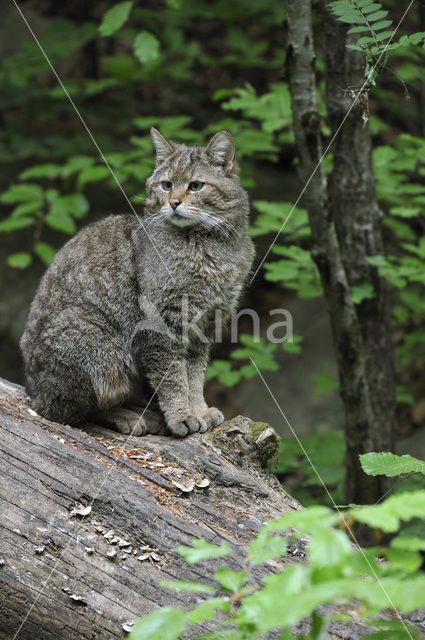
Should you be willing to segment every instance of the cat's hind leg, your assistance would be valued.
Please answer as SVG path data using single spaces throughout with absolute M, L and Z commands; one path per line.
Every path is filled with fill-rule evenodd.
M 27 387 L 34 409 L 45 418 L 74 426 L 82 426 L 94 415 L 121 405 L 130 397 L 137 374 L 131 360 L 120 339 L 111 328 L 78 316 L 75 312 L 67 311 L 55 318 L 56 324 L 50 323 L 37 332 L 38 326 L 32 327 L 26 331 L 21 342 L 25 365 Z
M 166 428 L 163 416 L 153 411 L 132 405 L 122 407 L 114 407 L 98 413 L 94 416 L 94 420 L 107 427 L 115 430 L 122 434 L 136 436 L 143 436 L 149 434 L 166 434 Z

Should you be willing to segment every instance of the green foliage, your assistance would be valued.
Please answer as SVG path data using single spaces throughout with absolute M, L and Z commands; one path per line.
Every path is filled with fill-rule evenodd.
M 226 567 L 222 567 L 216 571 L 214 575 L 215 578 L 220 585 L 221 591 L 228 593 L 236 593 L 240 592 L 243 586 L 246 582 L 248 578 L 248 573 L 245 571 L 235 571 L 230 569 Z
M 262 564 L 274 558 L 277 558 L 285 554 L 287 547 L 287 538 L 280 536 L 269 536 L 266 530 L 262 529 L 259 533 L 255 540 L 249 545 L 248 552 L 248 557 L 251 564 L 254 565 Z
M 7 261 L 8 265 L 14 268 L 23 269 L 27 267 L 31 264 L 32 260 L 32 256 L 25 252 L 18 252 L 8 256 Z
M 37 242 L 34 246 L 34 251 L 36 254 L 45 265 L 48 266 L 52 260 L 55 254 L 55 250 L 52 246 L 47 243 L 43 242 Z
M 323 485 L 324 484 L 337 504 L 343 501 L 344 462 L 346 445 L 343 432 L 338 430 L 320 432 L 299 438 L 281 439 L 278 457 L 273 470 L 277 474 L 288 492 L 304 504 L 329 503 L 329 496 L 325 491 Z M 297 485 L 293 486 L 296 480 Z
M 338 381 L 332 375 L 320 373 L 316 373 L 312 376 L 315 383 L 315 387 L 313 391 L 314 394 L 317 395 L 329 392 L 338 389 L 339 385 Z
M 292 638 L 291 627 L 310 618 L 310 631 L 301 637 L 305 640 L 317 640 L 325 636 L 330 619 L 341 619 L 348 624 L 347 634 L 353 619 L 372 626 L 370 638 L 406 638 L 406 631 L 414 639 L 421 637 L 419 630 L 397 618 L 381 614 L 392 608 L 404 613 L 425 605 L 425 577 L 419 570 L 421 559 L 413 542 L 406 538 L 403 546 L 402 536 L 395 537 L 390 547 L 364 551 L 353 546 L 347 534 L 341 527 L 345 521 L 329 508 L 316 506 L 284 515 L 280 520 L 270 522 L 261 528 L 256 538 L 249 546 L 244 571 L 236 571 L 225 566 L 215 570 L 207 564 L 208 574 L 214 573 L 218 593 L 211 587 L 208 592 L 212 597 L 188 612 L 168 607 L 163 608 L 141 619 L 132 630 L 128 640 L 144 640 L 155 637 L 174 639 L 194 624 L 210 619 L 210 631 L 197 637 L 231 640 L 245 640 L 262 637 L 273 630 L 281 632 L 281 638 Z M 401 518 L 409 518 L 421 511 L 424 516 L 425 490 L 415 495 L 416 509 L 411 494 L 391 498 L 381 505 L 350 509 L 346 517 L 363 522 L 370 522 L 373 527 L 382 521 L 386 531 L 394 531 Z M 252 566 L 267 563 L 271 558 L 285 559 L 287 538 L 304 538 L 308 535 L 306 563 L 284 565 L 279 573 L 267 575 L 260 580 L 253 579 Z M 334 607 L 328 618 L 318 611 L 327 603 Z M 183 590 L 199 588 L 199 582 L 181 584 Z M 385 556 L 386 562 L 382 563 L 377 556 Z M 411 508 L 406 509 L 406 498 Z
M 395 495 L 390 496 L 386 501 L 377 505 L 354 508 L 350 514 L 358 521 L 366 524 L 371 527 L 378 528 L 386 532 L 392 533 L 398 530 L 402 521 L 408 521 L 414 518 L 422 518 L 425 513 L 425 491 L 418 490 L 413 492 L 405 492 Z
M 131 11 L 133 4 L 131 1 L 125 1 L 114 5 L 106 12 L 99 27 L 99 32 L 101 36 L 110 36 L 121 28 L 127 20 Z
M 147 31 L 143 31 L 137 35 L 134 42 L 134 53 L 141 63 L 145 64 L 149 64 L 157 60 L 160 54 L 160 49 L 159 42 L 154 35 Z
M 283 202 L 253 201 L 254 208 L 260 213 L 256 217 L 255 222 L 250 228 L 250 233 L 252 237 L 261 236 L 270 233 L 275 233 L 280 232 L 291 237 L 287 239 L 299 239 L 310 236 L 310 229 L 308 223 L 308 218 L 306 210 L 293 207 L 292 203 Z M 284 227 L 283 224 L 285 220 L 288 220 Z
M 372 298 L 374 294 L 373 286 L 369 281 L 364 283 L 360 283 L 352 286 L 351 290 L 353 302 L 356 304 L 360 304 L 363 300 Z
M 230 552 L 230 546 L 226 541 L 222 541 L 221 545 L 217 546 L 209 543 L 202 539 L 194 539 L 192 542 L 192 547 L 179 546 L 175 549 L 188 563 L 193 564 L 206 559 L 222 557 L 228 555 Z
M 292 120 L 291 115 L 290 96 L 288 87 L 286 83 L 273 83 L 270 87 L 271 90 L 258 97 L 253 86 L 246 82 L 245 88 L 238 88 L 233 92 L 234 96 L 222 104 L 224 110 L 242 111 L 245 117 L 260 121 L 263 131 L 269 133 L 276 131 L 284 130 L 289 137 Z
M 159 637 L 162 640 L 174 640 L 180 636 L 186 628 L 187 614 L 179 609 L 171 607 L 164 607 L 137 621 L 129 636 L 129 640 L 158 640 Z
M 408 47 L 423 44 L 425 39 L 425 33 L 421 32 L 403 36 L 397 41 L 393 41 L 395 30 L 391 20 L 387 19 L 388 11 L 383 8 L 382 4 L 373 0 L 335 0 L 329 4 L 330 11 L 342 22 L 350 25 L 349 34 L 360 34 L 355 44 L 347 44 L 348 48 L 365 53 L 366 60 L 365 77 L 365 89 L 367 90 L 374 85 L 376 76 L 386 65 L 386 53 L 403 47 Z M 388 30 L 389 26 L 393 29 Z
M 425 188 L 423 181 L 425 166 L 422 159 L 425 148 L 425 139 L 403 133 L 395 141 L 393 146 L 381 146 L 374 151 L 374 167 L 377 180 L 377 193 L 381 203 L 387 212 L 382 223 L 392 232 L 397 249 L 391 254 L 369 259 L 397 290 L 396 304 L 394 308 L 394 325 L 401 338 L 396 347 L 397 360 L 402 367 L 408 365 L 414 369 L 425 356 L 425 331 L 424 327 L 425 311 L 425 246 L 421 228 L 424 220 Z
M 363 469 L 367 474 L 372 476 L 383 475 L 391 477 L 406 473 L 420 473 L 425 475 L 425 462 L 406 454 L 401 456 L 388 452 L 371 452 L 366 454 L 360 455 L 360 461 Z
M 243 346 L 230 352 L 230 356 L 231 360 L 215 360 L 209 365 L 206 375 L 207 380 L 211 379 L 215 377 L 221 382 L 227 386 L 233 386 L 243 379 L 249 379 L 257 376 L 257 368 L 261 371 L 275 371 L 279 368 L 274 354 L 278 347 L 278 343 L 269 342 L 262 338 L 254 338 L 248 334 L 241 334 L 238 339 Z M 244 364 L 240 365 L 243 360 Z
M 308 298 L 317 297 L 322 294 L 322 290 L 319 275 L 315 264 L 312 259 L 310 252 L 299 247 L 295 246 L 288 246 L 274 245 L 272 249 L 273 253 L 283 257 L 282 259 L 264 264 L 266 272 L 265 276 L 266 280 L 279 283 L 286 288 L 297 290 L 297 295 L 301 298 Z

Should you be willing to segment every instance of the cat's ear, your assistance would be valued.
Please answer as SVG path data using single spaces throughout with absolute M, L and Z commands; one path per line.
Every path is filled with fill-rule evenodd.
M 237 173 L 238 168 L 235 156 L 235 145 L 231 134 L 227 130 L 223 130 L 214 135 L 214 136 L 206 147 L 206 151 L 213 164 L 221 166 L 225 169 L 226 173 L 231 174 Z
M 177 145 L 167 139 L 156 129 L 152 127 L 150 131 L 153 142 L 156 152 L 156 157 L 157 163 L 161 162 L 167 158 L 177 147 Z

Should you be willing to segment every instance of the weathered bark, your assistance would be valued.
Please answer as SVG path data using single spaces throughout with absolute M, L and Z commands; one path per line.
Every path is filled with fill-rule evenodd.
M 198 596 L 176 592 L 162 587 L 161 580 L 205 578 L 205 565 L 188 566 L 172 549 L 180 544 L 190 545 L 193 538 L 202 537 L 216 544 L 228 539 L 237 554 L 228 560 L 230 566 L 241 568 L 244 551 L 265 519 L 275 518 L 301 506 L 284 492 L 272 474 L 260 466 L 276 448 L 275 432 L 239 416 L 226 427 L 180 440 L 164 437 L 129 438 L 95 426 L 89 432 L 53 423 L 32 414 L 23 388 L 0 380 L 1 475 L 0 558 L 0 640 L 12 640 L 17 632 L 19 640 L 118 639 L 126 635 L 122 625 L 166 604 L 191 609 L 199 602 Z M 209 487 L 185 494 L 172 484 L 180 474 L 182 482 L 197 476 L 209 479 Z M 103 534 L 113 529 L 115 536 L 131 543 L 132 553 L 126 553 Z M 91 513 L 82 518 L 71 513 L 76 504 L 92 506 Z M 139 561 L 138 556 L 152 552 L 158 554 Z M 284 566 L 270 561 L 268 571 Z M 109 558 L 106 553 L 118 548 L 116 558 Z M 207 630 L 199 627 L 182 638 Z M 283 562 L 294 562 L 290 553 Z M 138 460 L 128 456 L 134 454 L 143 456 Z
M 372 450 L 379 442 L 372 436 L 375 432 L 375 409 L 381 401 L 371 398 L 378 391 L 370 386 L 368 376 L 368 360 L 357 310 L 353 302 L 349 279 L 346 272 L 346 264 L 344 247 L 340 242 L 334 218 L 333 190 L 329 186 L 322 162 L 323 151 L 320 131 L 321 117 L 317 109 L 314 67 L 315 58 L 311 18 L 311 0 L 288 0 L 288 68 L 295 136 L 299 159 L 299 175 L 305 189 L 304 198 L 312 232 L 312 255 L 319 270 L 330 317 L 337 359 L 341 394 L 345 412 L 345 428 L 347 443 L 347 456 L 345 492 L 347 501 L 361 503 L 375 502 L 383 493 L 382 479 L 368 477 L 361 470 L 357 454 Z M 370 249 L 363 249 L 363 257 Z M 381 365 L 386 366 L 387 360 Z
M 389 451 L 393 449 L 393 430 L 395 415 L 395 383 L 391 325 L 390 290 L 388 281 L 380 275 L 378 270 L 366 262 L 367 256 L 383 255 L 383 243 L 381 226 L 382 214 L 376 199 L 375 182 L 372 167 L 372 147 L 368 116 L 368 96 L 365 91 L 355 100 L 364 82 L 365 74 L 365 59 L 363 54 L 347 48 L 347 27 L 335 19 L 329 11 L 324 11 L 323 21 L 325 40 L 326 92 L 327 113 L 332 135 L 336 132 L 342 121 L 345 120 L 336 137 L 333 147 L 334 168 L 330 179 L 330 198 L 345 270 L 350 286 L 362 284 L 368 282 L 373 285 L 373 297 L 365 300 L 355 307 L 362 335 L 363 351 L 365 356 L 367 380 L 373 412 L 373 423 L 363 432 L 347 433 L 351 448 L 357 455 L 366 451 Z M 354 484 L 358 478 L 349 478 L 351 495 L 357 493 Z M 385 489 L 386 481 L 378 490 Z

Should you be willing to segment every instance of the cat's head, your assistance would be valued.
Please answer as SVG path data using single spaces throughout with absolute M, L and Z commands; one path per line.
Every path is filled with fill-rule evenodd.
M 248 211 L 247 196 L 240 183 L 238 175 L 239 171 L 235 154 L 235 146 L 231 133 L 222 130 L 214 136 L 206 147 L 190 147 L 174 143 L 167 139 L 153 127 L 151 133 L 156 152 L 156 168 L 146 183 L 147 189 L 146 207 L 149 214 L 159 216 L 167 222 L 181 228 L 195 227 L 206 230 L 217 228 L 223 230 L 230 229 L 246 217 Z

